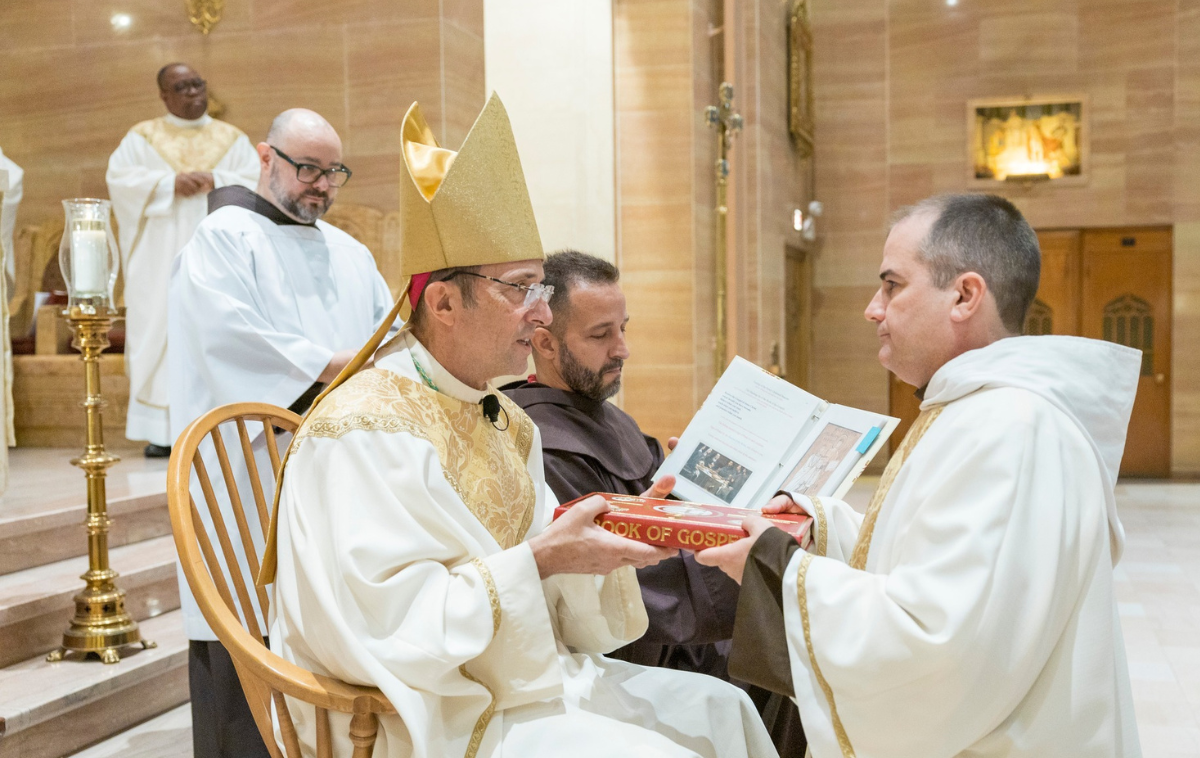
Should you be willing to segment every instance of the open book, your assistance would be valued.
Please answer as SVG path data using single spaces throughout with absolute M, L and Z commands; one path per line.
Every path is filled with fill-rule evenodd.
M 674 473 L 678 480 L 672 494 L 683 500 L 758 510 L 780 489 L 808 495 L 841 498 L 884 444 L 900 421 L 896 418 L 826 402 L 738 356 L 731 363 L 680 438 L 678 446 L 655 474 L 655 478 Z

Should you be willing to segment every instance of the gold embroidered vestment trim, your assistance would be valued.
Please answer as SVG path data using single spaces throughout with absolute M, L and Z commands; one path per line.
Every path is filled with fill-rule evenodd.
M 447 482 L 503 550 L 519 545 L 531 526 L 536 502 L 536 490 L 526 467 L 534 438 L 534 422 L 514 403 L 501 393 L 497 395 L 511 422 L 507 431 L 499 432 L 483 418 L 478 404 L 458 400 L 385 369 L 372 369 L 361 371 L 328 396 L 303 423 L 292 446 L 295 450 L 308 437 L 338 438 L 355 430 L 408 433 L 433 445 Z
M 855 758 L 855 753 L 838 714 L 832 689 L 822 673 L 816 658 L 811 636 L 809 615 L 805 582 L 809 567 L 814 558 L 812 554 L 805 554 L 802 558 L 797 573 L 797 583 L 798 603 L 805 642 L 813 673 L 829 705 L 832 724 L 842 753 L 843 758 Z
M 497 589 L 492 575 L 489 568 L 483 560 L 478 558 L 473 558 L 471 562 L 480 574 L 484 581 L 492 612 L 493 626 L 493 634 L 498 633 L 501 622 L 501 609 Z
M 875 526 L 883 503 L 903 464 L 945 406 L 936 406 L 922 412 L 912 426 L 886 468 L 866 513 L 849 565 L 862 571 L 865 567 Z M 855 758 L 855 752 L 838 714 L 832 688 L 820 670 L 812 641 L 807 599 L 806 583 L 807 573 L 814 556 L 806 553 L 802 558 L 797 573 L 797 595 L 805 643 L 814 675 L 829 705 L 834 731 L 844 758 Z M 818 529 L 817 553 L 824 557 L 827 546 L 826 514 L 819 498 L 812 498 Z
M 242 134 L 240 130 L 226 122 L 214 119 L 204 126 L 195 128 L 181 127 L 167 121 L 165 116 L 136 124 L 131 131 L 143 137 L 155 151 L 176 173 L 211 172 Z
M 815 519 L 817 526 L 817 531 L 816 554 L 820 556 L 827 556 L 827 542 L 828 530 L 826 513 L 820 498 L 816 497 L 809 498 L 813 502 Z
M 887 466 L 868 507 L 849 564 L 852 568 L 865 569 L 876 523 L 883 504 L 900 470 L 917 444 L 946 406 L 939 405 L 922 411 L 905 436 L 898 450 L 892 457 Z

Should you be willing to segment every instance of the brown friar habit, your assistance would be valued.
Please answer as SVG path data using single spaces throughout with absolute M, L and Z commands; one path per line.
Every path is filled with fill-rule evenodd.
M 642 433 L 635 420 L 613 404 L 531 381 L 514 383 L 500 388 L 533 419 L 541 433 L 546 481 L 560 503 L 595 492 L 638 495 L 647 490 L 664 458 L 660 442 Z M 717 569 L 699 565 L 689 552 L 637 571 L 649 619 L 647 634 L 641 639 L 614 652 L 609 656 L 636 663 L 700 672 L 728 680 L 728 655 L 738 601 L 739 586 Z M 790 701 L 754 686 L 750 691 L 783 758 L 803 758 L 805 742 L 795 706 Z

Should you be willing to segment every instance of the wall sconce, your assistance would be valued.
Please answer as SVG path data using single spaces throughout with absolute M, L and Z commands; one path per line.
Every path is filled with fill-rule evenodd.
M 812 242 L 816 240 L 815 222 L 816 218 L 822 215 L 824 209 L 823 204 L 819 201 L 813 200 L 808 205 L 808 211 L 807 215 L 802 214 L 798 208 L 795 212 L 796 217 L 801 218 L 801 226 L 797 228 L 801 233 L 802 239 L 808 242 Z

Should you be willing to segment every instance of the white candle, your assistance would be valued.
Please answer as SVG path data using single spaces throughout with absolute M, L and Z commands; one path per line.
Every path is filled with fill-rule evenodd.
M 71 231 L 71 256 L 72 286 L 76 293 L 83 296 L 103 294 L 107 293 L 108 277 L 108 257 L 107 236 L 105 230 L 85 229 Z

